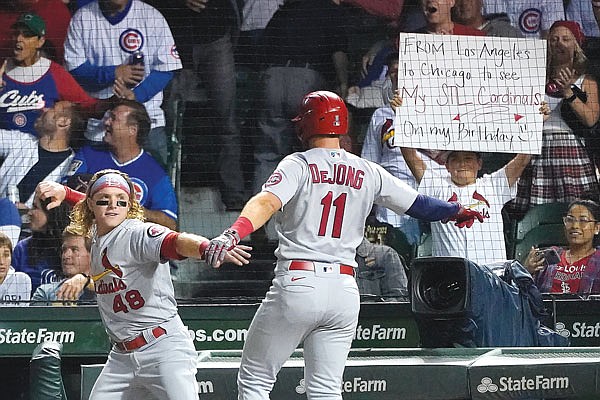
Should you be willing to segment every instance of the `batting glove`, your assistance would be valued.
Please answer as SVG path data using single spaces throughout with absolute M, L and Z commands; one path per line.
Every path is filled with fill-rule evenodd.
M 469 228 L 474 224 L 475 219 L 482 223 L 484 219 L 482 214 L 475 210 L 465 208 L 461 206 L 457 214 L 455 214 L 450 220 L 456 221 L 454 225 L 460 228 L 466 227 Z
M 209 241 L 209 244 L 204 253 L 206 262 L 214 268 L 218 266 L 224 259 L 228 251 L 234 248 L 239 243 L 240 239 L 238 232 L 231 229 L 227 229 L 219 236 Z

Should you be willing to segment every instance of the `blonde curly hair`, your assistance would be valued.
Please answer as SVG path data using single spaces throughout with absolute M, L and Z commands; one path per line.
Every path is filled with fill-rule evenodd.
M 105 169 L 95 173 L 90 180 L 86 192 L 86 198 L 78 202 L 73 208 L 70 215 L 70 224 L 68 227 L 69 231 L 75 234 L 90 237 L 92 236 L 92 229 L 95 223 L 95 217 L 86 200 L 91 197 L 91 189 L 99 178 L 108 174 L 117 174 L 123 177 L 126 181 L 130 189 L 129 198 L 130 206 L 126 218 L 129 219 L 138 219 L 144 222 L 144 210 L 135 196 L 135 192 L 133 184 L 128 175 L 120 171 L 112 169 Z

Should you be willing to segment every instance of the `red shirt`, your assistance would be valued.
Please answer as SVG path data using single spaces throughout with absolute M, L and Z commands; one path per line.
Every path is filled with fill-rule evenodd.
M 487 36 L 485 32 L 471 27 L 455 23 L 454 24 L 452 34 L 457 35 L 483 36 Z
M 581 279 L 592 255 L 583 258 L 571 264 L 566 260 L 566 251 L 561 254 L 561 259 L 554 274 L 552 286 L 550 292 L 553 293 L 578 293 Z

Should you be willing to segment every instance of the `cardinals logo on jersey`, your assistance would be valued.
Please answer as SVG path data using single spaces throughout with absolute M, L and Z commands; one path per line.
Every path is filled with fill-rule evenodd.
M 273 186 L 281 182 L 282 180 L 282 174 L 278 171 L 274 171 L 276 172 L 273 172 L 264 185 L 266 187 Z
M 166 228 L 162 226 L 158 225 L 151 225 L 147 230 L 148 237 L 149 236 L 153 238 L 157 237 L 163 234 L 166 230 Z
M 386 119 L 385 123 L 382 125 L 381 130 L 381 139 L 382 145 L 383 145 L 387 146 L 390 150 L 392 147 L 393 139 L 395 135 L 395 131 L 393 125 L 393 120 L 391 119 Z
M 482 195 L 475 191 L 472 196 L 473 201 L 468 204 L 462 204 L 463 208 L 478 211 L 484 219 L 486 218 L 490 218 L 490 212 L 489 214 L 490 205 L 489 201 Z M 467 228 L 471 228 L 477 219 L 474 215 L 471 220 L 467 221 L 461 221 L 460 223 L 454 224 L 460 228 L 466 227 Z M 454 191 L 447 201 L 450 202 L 456 202 L 459 200 L 457 195 Z M 452 219 L 445 219 L 440 222 L 447 223 L 452 220 L 456 220 L 451 218 Z M 483 218 L 478 221 L 483 222 Z
M 121 278 L 123 277 L 123 272 L 119 265 L 115 265 L 113 266 L 107 256 L 107 249 L 105 248 L 102 252 L 102 256 L 101 263 L 105 270 L 97 275 L 92 276 L 93 281 L 98 281 L 108 274 L 112 272 L 118 277 Z

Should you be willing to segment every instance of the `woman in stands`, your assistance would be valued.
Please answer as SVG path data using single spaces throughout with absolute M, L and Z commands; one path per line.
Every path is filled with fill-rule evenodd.
M 514 205 L 516 213 L 524 213 L 533 205 L 557 202 L 569 202 L 591 193 L 598 193 L 598 184 L 595 169 L 581 137 L 576 134 L 588 133 L 598 120 L 600 113 L 597 84 L 593 76 L 585 74 L 587 59 L 581 47 L 585 37 L 578 23 L 573 21 L 556 21 L 549 30 L 548 41 L 546 100 L 552 111 L 549 117 L 544 120 L 541 154 L 534 157 L 521 176 Z
M 544 251 L 537 248 L 532 248 L 525 262 L 526 267 L 534 277 L 538 288 L 545 293 L 571 293 L 584 295 L 595 294 L 600 294 L 600 250 L 595 245 L 595 240 L 600 230 L 600 205 L 593 200 L 576 200 L 570 204 L 567 213 L 563 218 L 568 246 L 564 248 L 558 247 L 553 247 Z

